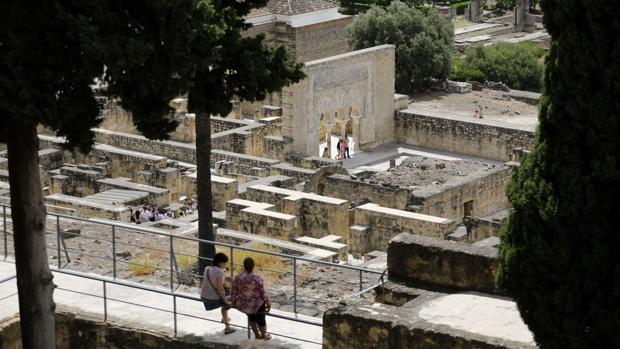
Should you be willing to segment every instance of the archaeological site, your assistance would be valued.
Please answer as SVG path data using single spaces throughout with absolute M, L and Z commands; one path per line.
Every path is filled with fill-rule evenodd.
M 96 145 L 87 153 L 68 147 L 64 138 L 45 126 L 38 126 L 39 172 L 46 211 L 46 240 L 49 266 L 54 276 L 57 348 L 381 348 L 462 349 L 537 348 L 532 334 L 519 315 L 516 303 L 497 287 L 499 231 L 511 208 L 506 191 L 513 170 L 534 147 L 540 93 L 474 82 L 445 81 L 417 94 L 400 94 L 396 89 L 398 47 L 386 43 L 355 51 L 349 44 L 347 30 L 356 15 L 344 15 L 333 0 L 269 0 L 266 6 L 249 12 L 245 36 L 264 35 L 266 44 L 287 46 L 295 62 L 303 63 L 304 78 L 256 102 L 231 99 L 232 111 L 227 115 L 211 115 L 210 164 L 215 252 L 225 253 L 229 259 L 227 275 L 234 276 L 242 271 L 244 258 L 252 256 L 273 304 L 267 318 L 271 342 L 253 342 L 245 315 L 234 309 L 229 312 L 235 333 L 224 335 L 220 311 L 204 311 L 200 296 L 199 245 L 198 228 L 198 198 L 196 115 L 188 111 L 188 96 L 181 95 L 169 102 L 178 125 L 166 140 L 151 140 L 142 135 L 119 99 L 99 95 L 100 124 L 92 130 Z M 550 37 L 542 27 L 542 13 L 530 11 L 528 1 L 518 0 L 515 8 L 502 13 L 488 10 L 481 0 L 472 0 L 464 7 L 437 3 L 440 16 L 454 23 L 454 50 L 458 53 L 476 45 L 529 42 L 547 49 Z M 0 199 L 3 221 L 0 269 L 0 348 L 20 348 L 17 288 L 9 178 L 21 174 L 9 172 L 7 149 L 3 143 L 0 154 Z

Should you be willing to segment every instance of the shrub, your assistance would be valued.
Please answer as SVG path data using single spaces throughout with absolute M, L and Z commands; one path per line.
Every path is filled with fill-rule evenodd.
M 466 51 L 466 57 L 457 66 L 458 70 L 454 73 L 457 78 L 468 72 L 481 71 L 485 80 L 502 82 L 514 89 L 533 91 L 539 92 L 542 87 L 542 83 L 543 65 L 540 58 L 544 55 L 544 50 L 536 45 L 529 43 L 498 43 L 490 46 L 477 46 L 470 48 Z

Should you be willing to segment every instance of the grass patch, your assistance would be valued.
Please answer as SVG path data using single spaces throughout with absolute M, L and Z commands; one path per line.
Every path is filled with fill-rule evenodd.
M 198 260 L 195 256 L 191 256 L 186 254 L 176 254 L 175 256 L 177 265 L 180 270 L 184 270 L 192 266 L 198 262 Z
M 152 275 L 156 271 L 158 263 L 152 258 L 148 254 L 141 257 L 132 258 L 129 262 L 129 268 L 133 276 L 139 276 Z
M 243 260 L 248 257 L 254 258 L 255 264 L 255 268 L 254 272 L 262 276 L 266 282 L 272 282 L 278 280 L 286 273 L 292 270 L 289 262 L 288 266 L 280 257 L 258 252 L 246 251 L 235 249 L 233 251 L 233 258 L 234 266 L 233 273 L 236 274 L 243 271 Z M 264 244 L 258 244 L 251 247 L 254 249 L 263 251 L 279 253 L 278 249 Z M 216 252 L 221 252 L 226 254 L 230 258 L 230 249 L 226 247 L 222 247 L 216 246 Z

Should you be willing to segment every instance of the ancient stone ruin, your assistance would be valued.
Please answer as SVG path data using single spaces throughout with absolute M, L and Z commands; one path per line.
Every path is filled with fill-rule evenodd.
M 323 348 L 535 348 L 535 343 L 520 319 L 514 303 L 495 289 L 493 280 L 497 267 L 498 230 L 510 207 L 505 191 L 512 169 L 533 144 L 539 95 L 517 91 L 492 91 L 429 92 L 411 99 L 394 91 L 395 47 L 389 44 L 353 52 L 346 43 L 346 26 L 352 17 L 339 14 L 332 1 L 272 1 L 263 9 L 255 11 L 245 20 L 254 25 L 245 35 L 264 33 L 269 44 L 283 43 L 292 50 L 296 61 L 305 63 L 306 79 L 258 102 L 232 101 L 234 107 L 230 115 L 211 115 L 213 214 L 217 241 L 249 247 L 258 246 L 282 253 L 385 272 L 385 283 L 360 298 L 338 297 L 339 286 L 307 283 L 313 292 L 333 302 L 321 307 L 317 301 L 298 306 L 310 316 L 323 316 Z M 196 179 L 195 115 L 187 112 L 187 100 L 181 95 L 170 103 L 180 124 L 166 141 L 148 140 L 134 128 L 131 114 L 121 108 L 117 100 L 102 98 L 101 125 L 93 130 L 97 143 L 88 155 L 64 148 L 64 140 L 45 129 L 40 128 L 40 170 L 48 212 L 132 227 L 131 214 L 149 204 L 167 214 L 160 220 L 142 223 L 139 227 L 184 236 L 196 236 L 199 207 L 194 206 L 198 195 Z M 521 1 L 512 24 L 500 17 L 456 32 L 456 46 L 489 41 L 492 36 L 536 27 L 538 18 L 525 12 Z M 78 256 L 67 267 L 103 274 L 108 270 L 82 253 L 97 245 L 96 240 L 77 246 L 73 237 L 65 248 Z M 0 152 L 0 197 L 6 205 L 9 191 L 7 161 Z M 473 22 L 481 21 L 480 1 L 472 1 L 468 14 Z M 337 142 L 347 141 L 351 158 L 338 157 Z M 352 280 L 356 290 L 357 275 L 329 275 L 332 280 Z M 156 237 L 142 237 L 140 244 L 162 245 Z M 293 311 L 289 298 L 277 300 L 285 311 Z M 74 221 L 72 228 L 87 232 L 90 227 Z M 122 246 L 126 258 L 140 251 Z M 197 254 L 197 245 L 184 250 L 189 255 Z M 474 118 L 474 110 L 482 110 L 485 118 Z M 317 266 L 307 273 L 324 273 Z M 122 242 L 142 246 L 130 239 Z

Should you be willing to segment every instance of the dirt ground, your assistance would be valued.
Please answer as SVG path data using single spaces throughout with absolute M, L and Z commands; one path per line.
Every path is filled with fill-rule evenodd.
M 442 114 L 453 116 L 474 117 L 476 109 L 482 111 L 483 120 L 493 120 L 517 125 L 534 126 L 537 124 L 538 107 L 530 104 L 512 99 L 504 92 L 489 90 L 480 91 L 473 91 L 469 93 L 462 94 L 450 93 L 435 91 L 428 92 L 414 96 L 414 102 L 409 105 L 409 109 Z
M 393 169 L 383 172 L 372 173 L 367 177 L 380 183 L 387 183 L 401 187 L 412 189 L 419 189 L 430 186 L 448 186 L 457 185 L 474 177 L 485 175 L 490 170 L 496 166 L 464 160 L 454 161 L 447 161 L 419 156 L 412 156 Z

